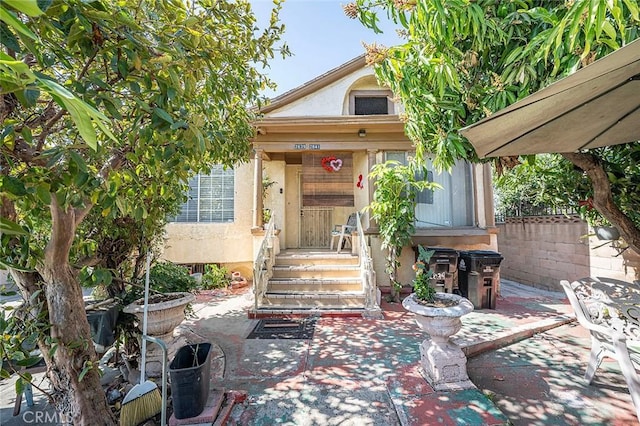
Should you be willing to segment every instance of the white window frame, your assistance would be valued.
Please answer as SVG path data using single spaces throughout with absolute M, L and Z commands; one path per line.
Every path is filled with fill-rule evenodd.
M 186 202 L 182 204 L 179 214 L 172 218 L 175 223 L 226 223 L 234 221 L 235 213 L 235 171 L 230 168 L 226 168 L 221 165 L 214 165 L 209 174 L 198 174 L 191 178 L 189 182 L 189 189 L 187 194 L 189 198 Z M 220 187 L 217 194 L 214 193 L 216 186 Z
M 392 99 L 393 97 L 392 92 L 388 90 L 352 90 L 349 94 L 349 115 L 355 115 L 355 99 L 360 97 L 365 98 L 387 98 L 387 115 L 395 115 L 395 105 Z M 386 115 L 384 114 L 378 114 L 381 115 Z

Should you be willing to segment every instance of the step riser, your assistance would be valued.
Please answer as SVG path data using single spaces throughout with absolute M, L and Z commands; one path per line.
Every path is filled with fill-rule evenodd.
M 293 268 L 295 269 L 273 267 L 273 279 L 284 278 L 311 279 L 336 278 L 358 278 L 360 275 L 360 269 L 341 269 L 321 270 L 307 269 L 309 270 Z
M 272 299 L 265 297 L 262 302 L 261 308 L 273 308 L 277 307 L 283 309 L 292 307 L 299 308 L 335 309 L 346 308 L 363 308 L 365 304 L 364 298 L 347 298 L 338 300 L 334 299 L 280 299 L 282 298 Z
M 249 311 L 247 316 L 251 319 L 270 318 L 298 318 L 314 316 L 329 317 L 336 317 L 341 318 L 345 317 L 362 318 L 366 310 L 363 308 L 329 309 L 299 309 L 292 307 L 285 307 L 281 309 L 275 308 L 263 308 L 256 310 Z
M 309 256 L 299 257 L 277 256 L 276 259 L 276 265 L 289 266 L 325 265 L 336 265 L 355 266 L 359 264 L 359 258 L 356 256 L 347 255 L 349 256 Z
M 362 293 L 362 284 L 360 278 L 359 257 L 345 251 L 339 254 L 334 252 L 310 253 L 285 253 L 276 257 L 273 273 L 268 285 L 268 292 L 262 300 L 260 310 L 272 312 L 309 312 L 309 310 L 317 312 L 343 312 L 347 311 L 358 312 L 364 309 L 364 297 Z
M 338 292 L 343 291 L 361 291 L 363 286 L 359 283 L 301 283 L 270 283 L 268 287 L 269 291 L 305 292 L 322 291 L 334 291 Z

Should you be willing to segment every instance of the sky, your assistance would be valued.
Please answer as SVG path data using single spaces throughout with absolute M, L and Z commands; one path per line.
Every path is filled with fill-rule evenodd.
M 297 87 L 332 69 L 364 53 L 362 42 L 370 44 L 375 42 L 387 46 L 395 45 L 401 42 L 394 30 L 395 26 L 390 22 L 380 23 L 384 34 L 377 34 L 366 28 L 357 20 L 349 19 L 342 10 L 342 5 L 348 3 L 348 0 L 285 0 L 279 19 L 285 26 L 284 40 L 288 45 L 292 55 L 284 60 L 278 55 L 271 63 L 271 67 L 264 72 L 279 85 L 276 91 L 265 92 L 266 96 L 273 97 Z M 272 5 L 271 0 L 250 0 L 259 25 L 262 29 L 266 25 Z

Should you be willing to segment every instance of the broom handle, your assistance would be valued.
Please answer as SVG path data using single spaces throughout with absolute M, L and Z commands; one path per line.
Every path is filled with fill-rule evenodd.
M 147 336 L 147 327 L 148 305 L 150 273 L 149 271 L 150 269 L 151 253 L 150 251 L 147 253 L 146 264 L 145 288 L 144 295 L 143 320 L 143 336 Z M 145 376 L 146 372 L 146 356 L 147 340 L 143 337 L 142 342 L 141 366 L 140 369 L 140 385 L 144 382 L 146 378 Z
M 161 418 L 161 426 L 166 426 L 167 397 L 167 361 L 168 354 L 166 345 L 161 339 L 146 335 L 142 337 L 144 341 L 148 341 L 152 343 L 156 343 L 161 349 L 163 354 L 162 359 L 162 395 Z

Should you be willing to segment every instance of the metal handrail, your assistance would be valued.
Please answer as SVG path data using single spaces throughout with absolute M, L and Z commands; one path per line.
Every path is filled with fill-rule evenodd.
M 253 280 L 254 306 L 256 311 L 261 304 L 263 298 L 267 291 L 268 282 L 272 275 L 272 271 L 275 260 L 274 240 L 275 236 L 275 216 L 273 213 L 266 227 L 264 238 L 259 249 L 254 263 Z
M 363 288 L 363 292 L 365 296 L 365 309 L 368 311 L 379 311 L 380 309 L 377 302 L 376 291 L 375 271 L 373 267 L 373 262 L 371 256 L 370 248 L 366 241 L 361 221 L 361 217 L 359 213 L 357 213 L 357 221 L 356 219 L 358 238 L 358 252 L 360 260 L 360 270 Z

